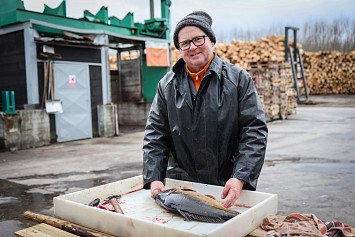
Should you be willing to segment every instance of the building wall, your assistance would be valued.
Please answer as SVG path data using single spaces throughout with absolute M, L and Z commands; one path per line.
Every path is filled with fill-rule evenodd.
M 143 83 L 143 90 L 144 100 L 149 102 L 153 101 L 154 97 L 156 93 L 156 90 L 158 83 L 163 76 L 170 70 L 168 67 L 151 67 L 147 66 L 146 61 L 146 57 L 143 57 L 143 79 L 142 77 Z
M 8 34 L 0 35 L 0 91 L 9 90 L 15 91 L 15 102 L 18 109 L 23 107 L 24 104 L 27 104 L 26 73 L 25 68 L 25 57 L 24 40 L 24 36 L 23 31 L 18 31 Z
M 150 102 L 121 102 L 117 104 L 118 110 L 118 119 L 119 125 L 130 126 L 142 126 L 146 125 L 147 118 L 150 110 L 151 104 Z
M 101 52 L 99 48 L 91 48 L 84 46 L 78 46 L 76 47 L 72 45 L 65 46 L 59 45 L 44 44 L 54 48 L 55 52 L 55 54 L 59 56 L 54 59 L 54 60 L 59 61 L 73 61 L 78 62 L 97 63 L 101 63 Z M 37 46 L 37 54 L 39 59 L 45 59 L 47 58 L 41 55 L 43 43 L 38 43 Z
M 42 146 L 50 143 L 50 138 L 49 117 L 47 113 L 43 110 L 19 110 L 16 115 L 7 115 L 3 113 L 0 113 L 0 149 L 12 150 L 23 149 Z
M 107 105 L 102 105 L 98 106 L 99 127 L 99 136 L 102 137 L 109 137 L 120 134 L 119 133 L 117 116 L 117 105 L 115 104 L 105 104 Z

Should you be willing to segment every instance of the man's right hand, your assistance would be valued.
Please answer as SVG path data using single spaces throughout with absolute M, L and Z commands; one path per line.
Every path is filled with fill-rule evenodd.
M 156 198 L 154 197 L 160 192 L 165 190 L 165 188 L 164 184 L 160 181 L 154 181 L 150 183 L 151 196 L 152 198 Z

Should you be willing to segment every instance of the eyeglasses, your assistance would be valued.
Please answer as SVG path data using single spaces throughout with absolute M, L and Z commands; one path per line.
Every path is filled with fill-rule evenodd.
M 205 37 L 206 39 L 207 35 L 202 35 L 204 36 L 199 36 L 195 37 L 190 40 L 186 40 L 181 42 L 179 42 L 179 46 L 180 50 L 185 51 L 189 49 L 190 49 L 191 41 L 196 47 L 201 46 L 205 43 Z

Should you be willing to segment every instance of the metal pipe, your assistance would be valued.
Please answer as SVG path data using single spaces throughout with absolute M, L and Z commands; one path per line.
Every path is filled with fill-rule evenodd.
M 150 0 L 150 18 L 154 18 L 154 0 Z

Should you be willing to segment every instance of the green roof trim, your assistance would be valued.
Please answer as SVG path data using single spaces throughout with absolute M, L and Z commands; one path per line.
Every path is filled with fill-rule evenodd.
M 108 17 L 108 7 L 102 7 L 95 15 L 88 11 L 84 11 L 84 18 L 78 19 L 66 17 L 66 4 L 65 0 L 56 8 L 50 8 L 46 4 L 43 13 L 25 10 L 23 2 L 20 0 L 0 0 L 0 4 L 2 4 L 0 11 L 0 26 L 3 26 L 15 23 L 24 22 L 28 21 L 32 19 L 66 27 L 77 29 L 81 32 L 84 30 L 102 30 L 117 35 L 141 37 L 151 37 L 153 38 L 169 40 L 169 22 L 170 12 L 169 8 L 171 4 L 171 0 L 161 0 L 162 6 L 162 13 L 168 18 L 154 18 L 146 20 L 144 23 L 134 23 L 134 13 L 130 12 L 121 20 L 114 16 Z M 36 26 L 36 31 L 60 34 L 63 32 L 62 31 L 54 28 L 42 26 Z
M 124 27 L 133 28 L 137 28 L 134 25 L 134 17 L 132 12 L 128 12 L 125 17 L 121 20 L 118 18 L 114 16 L 111 16 L 109 19 L 110 24 L 114 26 Z
M 0 11 L 0 26 L 2 26 L 14 23 L 16 20 L 16 15 L 15 10 L 18 9 L 25 9 L 24 4 L 21 0 L 8 0 L 6 1 L 0 0 L 0 6 L 1 4 Z
M 45 4 L 44 5 L 44 9 L 43 13 L 45 14 L 56 15 L 66 17 L 66 4 L 65 0 L 56 8 L 52 8 Z
M 85 10 L 84 13 L 84 18 L 82 19 L 86 19 L 93 22 L 96 22 L 108 24 L 109 17 L 108 16 L 108 11 L 107 7 L 101 7 L 101 8 L 95 15 L 90 12 L 91 11 Z
M 107 25 L 100 23 L 92 22 L 85 20 L 76 19 L 52 15 L 48 15 L 35 12 L 31 12 L 24 10 L 16 10 L 16 17 L 17 21 L 24 22 L 33 19 L 42 21 L 54 24 L 68 27 L 75 28 L 79 30 L 100 30 L 109 31 L 118 34 L 131 35 L 131 29 L 123 28 Z M 45 32 L 48 30 L 44 30 Z

